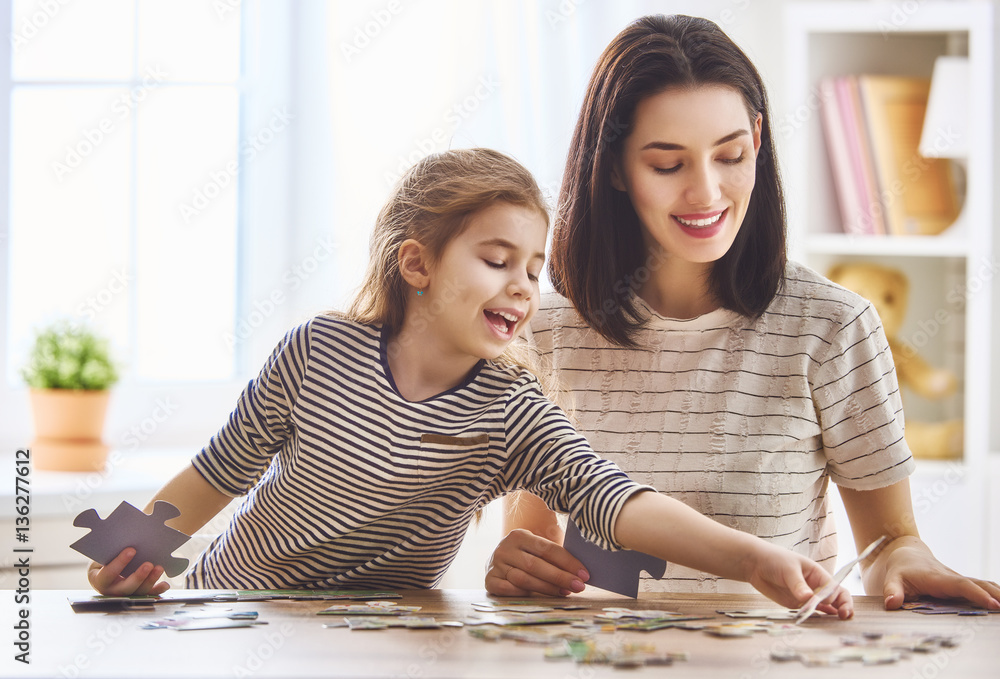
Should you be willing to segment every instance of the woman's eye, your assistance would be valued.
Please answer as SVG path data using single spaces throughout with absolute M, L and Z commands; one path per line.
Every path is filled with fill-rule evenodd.
M 677 172 L 681 167 L 681 163 L 671 167 L 666 168 L 654 167 L 654 171 L 658 174 L 671 174 Z
M 746 155 L 741 153 L 738 157 L 734 158 L 729 158 L 721 159 L 721 162 L 732 165 L 738 164 L 742 162 Z
M 492 268 L 497 269 L 501 269 L 505 268 L 505 262 L 497 262 L 489 260 L 484 260 L 487 265 Z
M 529 272 L 528 275 L 529 280 L 533 282 L 538 282 L 539 279 L 537 274 L 534 274 Z

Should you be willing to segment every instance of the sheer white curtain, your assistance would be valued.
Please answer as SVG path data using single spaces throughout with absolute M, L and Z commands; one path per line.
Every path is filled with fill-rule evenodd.
M 569 141 L 590 71 L 603 48 L 629 21 L 651 12 L 695 13 L 715 20 L 740 37 L 765 18 L 748 10 L 745 0 L 692 1 L 506 0 L 482 1 L 454 0 L 317 2 L 297 3 L 297 60 L 293 76 L 298 111 L 294 197 L 296 248 L 301 255 L 322 242 L 333 242 L 334 257 L 302 288 L 288 311 L 299 318 L 316 309 L 347 304 L 360 280 L 367 256 L 367 239 L 373 219 L 388 196 L 394 179 L 421 156 L 450 148 L 485 146 L 504 151 L 526 164 L 555 203 Z

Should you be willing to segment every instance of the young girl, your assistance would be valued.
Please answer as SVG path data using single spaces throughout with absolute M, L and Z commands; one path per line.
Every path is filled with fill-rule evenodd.
M 360 294 L 346 315 L 321 315 L 288 333 L 242 396 L 228 423 L 176 478 L 153 498 L 174 503 L 182 512 L 170 525 L 191 534 L 236 496 L 248 494 L 226 531 L 210 544 L 187 577 L 188 586 L 215 588 L 428 588 L 436 585 L 448 568 L 477 509 L 510 490 L 526 487 L 556 509 L 570 514 L 592 541 L 610 548 L 626 547 L 748 582 L 783 605 L 798 606 L 830 577 L 818 564 L 759 539 L 721 526 L 679 503 L 630 480 L 616 466 L 597 457 L 559 409 L 544 397 L 535 377 L 512 359 L 511 345 L 539 307 L 538 276 L 543 267 L 548 215 L 539 189 L 528 172 L 509 157 L 490 150 L 458 150 L 430 157 L 417 164 L 404 178 L 378 218 L 372 237 L 372 260 Z M 106 594 L 162 592 L 161 569 L 148 562 L 124 580 L 118 575 L 135 552 L 128 548 L 107 566 L 91 565 L 92 586 Z M 842 589 L 823 609 L 849 618 L 853 603 Z
M 836 533 L 826 495 L 830 480 L 839 486 L 859 551 L 885 533 L 893 540 L 863 566 L 866 592 L 882 595 L 889 609 L 918 594 L 966 598 L 983 607 L 998 608 L 998 584 L 963 577 L 939 563 L 920 539 L 914 523 L 907 478 L 915 467 L 903 435 L 903 418 L 892 358 L 877 314 L 867 301 L 786 258 L 784 208 L 765 90 L 750 59 L 712 22 L 700 18 L 652 16 L 635 21 L 611 42 L 595 67 L 571 143 L 553 238 L 550 278 L 561 296 L 547 297 L 532 327 L 536 343 L 573 401 L 575 422 L 597 451 L 637 479 L 727 525 L 806 555 L 832 569 L 837 557 Z M 560 532 L 551 513 L 528 499 L 520 502 L 508 527 L 529 529 L 511 533 L 497 549 L 485 583 L 492 593 L 514 595 L 571 588 L 581 565 L 559 546 Z M 643 582 L 645 591 L 741 591 L 741 587 L 671 563 L 663 580 Z

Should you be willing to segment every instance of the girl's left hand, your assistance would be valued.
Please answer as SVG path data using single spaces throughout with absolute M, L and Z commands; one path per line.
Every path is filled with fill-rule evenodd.
M 966 577 L 947 567 L 936 559 L 925 544 L 919 538 L 904 536 L 895 539 L 877 558 L 871 571 L 876 572 L 881 570 L 878 566 L 884 565 L 883 595 L 886 610 L 899 609 L 905 600 L 911 600 L 921 595 L 945 599 L 964 599 L 979 607 L 987 609 L 1000 609 L 1000 586 L 995 582 Z

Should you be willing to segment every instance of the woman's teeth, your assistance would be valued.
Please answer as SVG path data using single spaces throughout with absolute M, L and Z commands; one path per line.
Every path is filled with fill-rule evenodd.
M 691 227 L 705 227 L 716 223 L 724 213 L 722 212 L 712 217 L 692 220 L 685 219 L 678 216 L 674 217 L 683 225 Z

